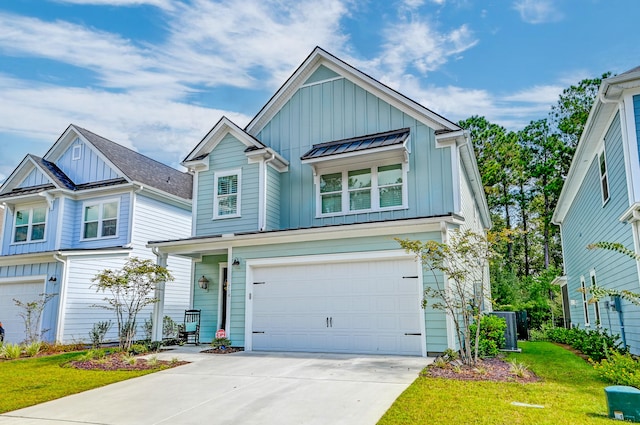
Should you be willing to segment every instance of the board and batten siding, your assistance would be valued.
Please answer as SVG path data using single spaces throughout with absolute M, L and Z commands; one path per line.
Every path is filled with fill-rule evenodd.
M 133 250 L 131 255 L 141 258 L 156 261 L 156 257 L 146 245 L 150 240 L 172 240 L 189 237 L 191 233 L 191 210 L 167 204 L 143 195 L 136 194 L 134 204 L 134 216 L 132 232 L 132 242 Z M 191 303 L 191 274 L 192 260 L 187 258 L 174 256 L 169 256 L 167 260 L 167 267 L 175 279 L 165 285 L 164 315 L 169 316 L 178 323 L 182 323 L 184 316 L 184 310 L 189 308 Z
M 620 243 L 627 247 L 633 247 L 632 229 L 630 225 L 619 221 L 619 217 L 629 206 L 619 114 L 612 122 L 605 136 L 604 143 L 608 175 L 610 198 L 603 206 L 602 199 L 599 166 L 597 155 L 593 157 L 586 175 L 566 216 L 562 227 L 565 267 L 568 282 L 569 298 L 576 301 L 570 307 L 572 324 L 584 328 L 585 324 L 582 301 L 582 295 L 579 291 L 581 275 L 585 279 L 585 283 L 589 287 L 591 271 L 595 270 L 597 285 L 619 290 L 626 289 L 638 291 L 638 275 L 635 260 L 616 252 L 605 250 L 588 250 L 587 245 L 603 241 Z M 623 302 L 627 343 L 634 341 L 636 353 L 640 351 L 640 318 L 629 303 Z M 618 315 L 614 312 L 607 312 L 601 301 L 601 325 L 615 333 L 620 333 Z M 595 327 L 595 315 L 593 305 L 588 305 L 590 326 Z
M 16 186 L 19 188 L 23 188 L 36 186 L 43 185 L 51 183 L 48 177 L 46 177 L 38 168 L 34 168 L 21 183 Z
M 241 259 L 241 265 L 233 268 L 231 276 L 231 301 L 230 305 L 231 309 L 229 331 L 234 346 L 244 346 L 246 285 L 246 261 L 252 259 L 331 254 L 341 253 L 374 252 L 400 249 L 399 244 L 392 237 L 371 236 L 360 238 L 280 244 L 274 245 L 250 247 L 238 247 L 234 249 L 234 255 Z M 445 316 L 441 311 L 428 307 L 423 310 L 426 329 L 427 352 L 443 352 L 447 347 L 447 325 Z M 398 235 L 399 238 L 426 240 L 440 240 L 440 232 Z M 213 263 L 216 259 L 212 257 L 204 257 L 202 265 L 197 265 L 196 270 L 198 276 L 203 269 L 199 267 L 215 267 Z M 432 286 L 436 284 L 432 273 L 426 271 L 423 275 L 423 287 Z M 422 301 L 416 297 L 417 304 Z
M 252 231 L 258 230 L 259 176 L 259 163 L 249 164 L 244 151 L 247 147 L 229 133 L 219 143 L 209 155 L 209 169 L 198 173 L 197 204 L 195 236 L 201 236 Z M 216 172 L 231 171 L 231 170 L 241 169 L 240 184 L 240 198 L 241 216 L 232 218 L 213 219 L 213 205 L 215 197 L 214 176 Z
M 266 230 L 275 230 L 280 229 L 280 217 L 281 181 L 281 175 L 278 171 L 267 165 L 267 192 L 266 221 Z
M 55 294 L 46 305 L 42 313 L 40 330 L 44 331 L 43 336 L 43 340 L 53 342 L 56 336 L 55 334 L 57 323 L 57 315 L 60 297 L 59 295 L 62 272 L 62 263 L 55 261 L 44 263 L 38 263 L 4 266 L 0 267 L 0 280 L 11 282 L 11 278 L 19 278 L 20 280 L 29 282 L 30 277 L 38 277 L 45 276 L 43 284 L 45 289 L 45 294 Z M 56 282 L 50 282 L 49 277 L 56 277 Z M 35 300 L 27 299 L 29 300 L 19 300 L 25 302 L 30 302 Z M 35 279 L 30 282 L 40 281 Z
M 3 230 L 3 240 L 2 255 L 14 255 L 50 251 L 55 249 L 58 215 L 60 200 L 56 199 L 53 203 L 53 209 L 49 208 L 46 202 L 39 203 L 19 204 L 15 204 L 12 214 L 7 208 Z M 47 207 L 46 215 L 47 213 L 45 228 L 45 239 L 41 241 L 13 243 L 13 235 L 15 224 L 15 211 L 24 208 L 30 208 L 32 207 Z
M 435 131 L 346 79 L 342 78 L 301 87 L 256 136 L 260 140 L 277 151 L 290 162 L 289 171 L 282 174 L 281 181 L 280 225 L 283 229 L 396 219 L 445 214 L 453 211 L 451 156 L 450 147 L 435 148 Z M 408 185 L 408 210 L 402 210 L 356 214 L 323 218 L 315 218 L 316 201 L 312 167 L 301 163 L 300 157 L 315 144 L 398 129 L 410 127 L 410 151 Z M 357 168 L 358 159 L 354 159 L 354 168 Z M 364 164 L 371 166 L 364 157 Z
M 75 184 L 82 184 L 109 180 L 121 177 L 102 160 L 100 156 L 96 154 L 92 147 L 84 143 L 78 138 L 68 146 L 68 147 L 57 160 L 53 161 Z M 73 150 L 76 145 L 81 145 L 80 159 L 73 159 Z

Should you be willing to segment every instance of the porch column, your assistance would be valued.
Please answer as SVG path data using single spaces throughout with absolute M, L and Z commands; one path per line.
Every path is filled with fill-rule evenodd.
M 158 301 L 154 305 L 152 317 L 152 333 L 151 337 L 152 341 L 162 341 L 163 335 L 163 322 L 164 312 L 165 290 L 165 286 L 166 282 L 158 282 L 156 286 L 154 296 Z M 160 253 L 154 249 L 154 252 L 157 257 L 157 263 L 159 266 L 166 267 L 168 254 L 164 253 Z

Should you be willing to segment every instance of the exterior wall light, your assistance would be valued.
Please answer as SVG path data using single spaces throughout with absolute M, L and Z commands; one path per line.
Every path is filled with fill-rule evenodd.
M 205 290 L 208 288 L 209 280 L 203 275 L 198 281 L 198 283 L 201 289 Z

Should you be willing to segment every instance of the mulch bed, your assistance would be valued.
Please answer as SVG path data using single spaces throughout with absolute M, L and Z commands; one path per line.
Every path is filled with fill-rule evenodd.
M 151 370 L 158 370 L 171 368 L 190 363 L 186 361 L 166 361 L 158 360 L 152 361 L 142 358 L 136 358 L 134 363 L 127 361 L 123 355 L 115 354 L 108 355 L 101 359 L 85 360 L 72 361 L 67 364 L 75 369 L 91 370 L 114 371 L 128 371 Z
M 476 367 L 466 366 L 458 362 L 456 367 L 450 363 L 443 367 L 438 367 L 433 364 L 427 367 L 423 375 L 438 378 L 471 381 L 515 382 L 522 383 L 539 382 L 540 378 L 536 376 L 533 372 L 529 371 L 527 377 L 520 377 L 511 372 L 511 365 L 503 359 L 497 358 L 488 358 L 479 361 Z

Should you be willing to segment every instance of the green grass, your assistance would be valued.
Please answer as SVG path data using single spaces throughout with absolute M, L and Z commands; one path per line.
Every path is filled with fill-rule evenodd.
M 381 419 L 378 425 L 401 424 L 492 424 L 554 424 L 612 424 L 611 420 L 607 418 L 606 398 L 603 389 L 610 384 L 599 379 L 592 366 L 576 355 L 551 343 L 541 342 L 523 342 L 518 345 L 523 351 L 519 354 L 510 354 L 508 358 L 514 358 L 525 364 L 543 380 L 537 383 L 522 384 L 514 383 L 470 382 L 423 377 L 419 377 L 397 400 Z M 513 406 L 512 401 L 545 406 L 541 409 Z
M 85 352 L 74 352 L 44 357 L 5 361 L 0 361 L 0 413 L 6 412 L 26 407 L 120 381 L 147 374 L 154 371 L 110 371 L 80 370 L 69 367 L 61 367 L 64 363 L 82 356 Z

